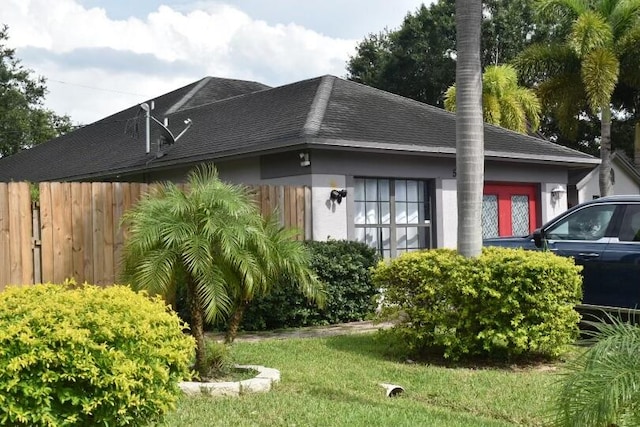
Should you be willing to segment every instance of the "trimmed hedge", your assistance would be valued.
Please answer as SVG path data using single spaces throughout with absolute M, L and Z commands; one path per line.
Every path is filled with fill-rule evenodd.
M 415 354 L 439 349 L 444 357 L 455 360 L 468 356 L 488 356 L 508 359 L 512 357 L 540 355 L 545 356 L 557 356 L 577 337 L 579 316 L 573 307 L 580 302 L 582 296 L 580 266 L 576 266 L 571 258 L 560 257 L 550 252 L 531 251 L 495 247 L 484 249 L 480 257 L 473 259 L 464 258 L 453 250 L 440 249 L 406 254 L 387 264 L 379 263 L 373 274 L 374 283 L 384 290 L 385 305 L 383 313 L 400 313 L 400 322 L 396 328 Z
M 325 284 L 327 295 L 326 305 L 323 310 L 309 302 L 295 287 L 283 285 L 276 287 L 269 295 L 254 299 L 246 310 L 243 324 L 243 330 L 258 330 L 330 324 L 362 320 L 373 314 L 377 306 L 375 298 L 378 292 L 371 279 L 371 268 L 377 264 L 379 258 L 376 251 L 364 244 L 350 241 L 332 241 L 322 242 L 306 242 L 312 253 L 312 269 Z
M 29 426 L 82 425 L 146 425 L 174 408 L 180 392 L 177 382 L 189 377 L 194 347 L 194 340 L 183 332 L 185 326 L 174 313 L 168 312 L 162 300 L 133 292 L 129 287 L 117 286 L 103 288 L 87 285 L 76 287 L 69 283 L 63 285 L 49 284 L 8 288 L 0 294 L 0 425 Z

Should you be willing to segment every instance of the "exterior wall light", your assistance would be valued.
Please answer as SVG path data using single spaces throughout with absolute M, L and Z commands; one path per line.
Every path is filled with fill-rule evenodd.
M 553 202 L 558 202 L 561 198 L 567 191 L 564 186 L 560 185 L 556 185 L 551 191 L 551 198 Z
M 333 201 L 337 201 L 338 204 L 340 204 L 343 198 L 347 196 L 347 190 L 343 189 L 339 190 L 335 189 L 333 189 L 330 194 L 330 199 Z
M 299 154 L 300 162 L 300 166 L 302 167 L 306 167 L 310 166 L 311 163 L 310 162 L 309 153 L 307 152 L 300 152 Z

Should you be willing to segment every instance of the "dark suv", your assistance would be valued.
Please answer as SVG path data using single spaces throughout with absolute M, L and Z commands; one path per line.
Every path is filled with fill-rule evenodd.
M 494 238 L 484 240 L 484 246 L 522 247 L 528 249 L 541 249 L 545 247 L 559 255 L 573 257 L 577 264 L 583 265 L 583 310 L 603 309 L 607 310 L 623 308 L 640 309 L 640 196 L 611 196 L 593 200 L 573 207 L 525 237 Z

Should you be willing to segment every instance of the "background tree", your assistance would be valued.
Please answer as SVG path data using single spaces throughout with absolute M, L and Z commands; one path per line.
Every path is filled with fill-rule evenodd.
M 7 47 L 8 35 L 8 27 L 5 25 L 0 28 L 0 157 L 10 155 L 70 131 L 72 127 L 69 116 L 59 116 L 43 107 L 43 102 L 46 92 L 45 77 L 32 78 L 32 71 L 23 67 L 15 56 L 15 50 Z
M 599 175 L 600 193 L 603 197 L 612 193 L 611 170 L 611 124 L 613 93 L 622 75 L 631 83 L 640 71 L 636 69 L 620 72 L 621 63 L 637 65 L 634 56 L 640 55 L 640 33 L 636 30 L 640 15 L 640 0 L 598 0 L 594 2 L 570 0 L 543 0 L 538 3 L 541 15 L 551 19 L 560 16 L 573 20 L 571 30 L 563 42 L 548 45 L 536 44 L 525 50 L 516 61 L 518 68 L 537 85 L 539 94 L 547 107 L 558 120 L 561 130 L 566 133 L 575 132 L 577 121 L 583 111 L 589 111 L 600 116 L 600 152 L 601 162 Z
M 433 105 L 442 105 L 442 94 L 455 80 L 455 41 L 454 0 L 436 2 L 428 8 L 423 5 L 413 14 L 407 14 L 401 27 L 397 30 L 369 36 L 357 48 L 356 56 L 350 58 L 347 67 L 350 79 L 368 85 Z
M 518 85 L 517 71 L 511 66 L 507 65 L 487 66 L 482 76 L 482 100 L 484 121 L 521 133 L 533 132 L 537 130 L 540 123 L 540 104 L 534 91 Z M 444 106 L 449 111 L 456 112 L 456 87 L 454 83 L 446 92 Z
M 413 13 L 408 13 L 399 29 L 369 35 L 357 47 L 356 53 L 347 63 L 348 78 L 355 81 L 433 105 L 443 107 L 444 92 L 455 82 L 456 43 L 455 0 L 440 0 L 427 7 L 423 5 Z M 484 4 L 484 16 L 482 24 L 481 59 L 483 66 L 509 62 L 530 43 L 546 40 L 561 30 L 562 26 L 542 25 L 534 20 L 533 0 L 486 0 Z
M 189 174 L 188 190 L 183 191 L 173 183 L 166 183 L 143 199 L 124 215 L 123 225 L 128 226 L 128 236 L 124 248 L 124 279 L 136 289 L 145 289 L 153 294 L 172 295 L 177 287 L 185 287 L 191 320 L 191 329 L 196 341 L 196 371 L 202 376 L 206 375 L 207 369 L 205 358 L 204 323 L 226 318 L 233 312 L 238 302 L 245 303 L 258 292 L 266 292 L 277 276 L 282 275 L 295 282 L 308 297 L 322 302 L 322 285 L 311 272 L 302 242 L 288 239 L 289 234 L 271 222 L 265 222 L 255 206 L 251 195 L 246 188 L 225 183 L 220 180 L 214 167 L 210 165 L 198 168 Z
M 355 81 L 440 107 L 444 106 L 444 92 L 454 83 L 455 57 L 455 24 L 453 18 L 454 0 L 441 0 L 408 14 L 400 28 L 370 35 L 361 42 L 356 53 L 347 63 L 347 77 Z M 549 21 L 541 20 L 535 9 L 536 0 L 484 0 L 482 36 L 482 66 L 509 63 L 529 45 L 537 43 L 554 43 L 563 41 L 572 29 L 570 16 L 556 15 Z M 624 70 L 635 68 L 624 64 L 636 62 L 635 70 L 640 70 L 640 55 L 627 55 L 621 62 L 621 75 L 619 84 L 613 95 L 613 103 L 616 113 L 612 118 L 612 140 L 614 149 L 624 149 L 628 155 L 633 156 L 633 139 L 634 127 L 640 117 L 638 106 L 640 97 L 638 86 L 625 83 Z M 594 155 L 598 155 L 600 130 L 598 117 L 586 108 L 581 112 L 572 133 L 562 132 L 557 117 L 546 112 L 548 106 L 543 103 L 540 134 L 553 142 Z M 526 87 L 534 87 L 532 81 L 525 80 Z
M 456 96 L 457 113 L 456 118 L 456 154 L 458 221 L 457 249 L 463 256 L 470 257 L 479 256 L 482 246 L 482 226 L 481 221 L 484 174 L 484 143 L 482 101 L 482 74 L 480 42 L 482 15 L 482 0 L 456 0 L 455 9 L 457 35 Z

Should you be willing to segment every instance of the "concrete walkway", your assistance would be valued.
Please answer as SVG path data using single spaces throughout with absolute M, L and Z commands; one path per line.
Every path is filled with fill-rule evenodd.
M 252 342 L 271 339 L 305 338 L 331 336 L 373 332 L 382 329 L 387 329 L 394 325 L 390 322 L 375 323 L 370 321 L 360 321 L 326 326 L 317 326 L 298 328 L 285 329 L 273 331 L 245 332 L 240 332 L 235 342 Z M 224 333 L 207 333 L 207 337 L 220 341 L 224 341 Z

